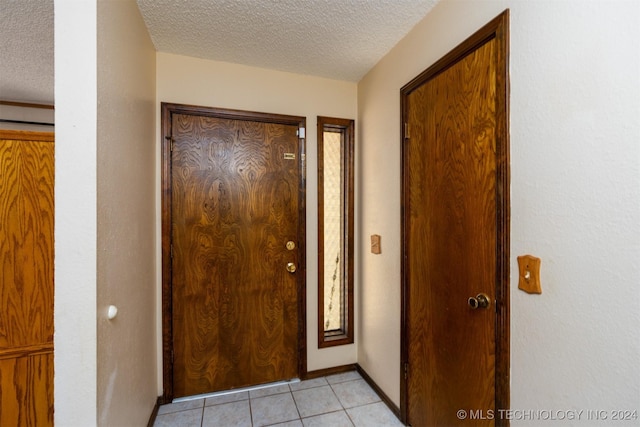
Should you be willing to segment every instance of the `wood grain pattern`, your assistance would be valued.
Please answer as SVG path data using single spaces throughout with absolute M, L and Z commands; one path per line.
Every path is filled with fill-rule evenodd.
M 2 140 L 0 148 L 0 259 L 2 266 L 0 297 L 2 308 L 0 312 L 0 348 L 9 348 L 53 341 L 53 148 L 53 143 L 10 140 Z
M 172 238 L 173 252 L 172 275 L 174 372 L 173 390 L 176 397 L 203 393 L 292 378 L 298 376 L 298 295 L 296 275 L 286 272 L 286 262 L 299 263 L 298 251 L 288 251 L 285 246 L 288 239 L 298 243 L 299 182 L 297 126 L 180 114 L 174 114 L 172 121 L 173 152 L 172 157 Z M 285 160 L 284 153 L 296 153 L 296 160 Z
M 46 354 L 40 354 L 23 357 L 0 360 L 0 426 L 28 426 L 32 427 L 53 426 L 53 352 Z
M 408 423 L 421 426 L 468 425 L 469 420 L 459 420 L 457 410 L 480 411 L 485 415 L 495 410 L 495 362 L 496 312 L 493 303 L 496 298 L 498 239 L 496 196 L 497 161 L 496 156 L 496 39 L 487 42 L 409 93 L 406 99 L 406 116 L 409 133 L 404 149 L 404 186 L 405 279 L 408 283 L 407 304 L 407 359 L 409 367 L 406 396 Z M 490 310 L 473 310 L 468 306 L 467 299 L 482 292 L 487 294 L 493 302 Z M 494 425 L 494 419 L 474 419 L 473 425 Z
M 0 425 L 27 426 L 53 425 L 53 325 L 54 280 L 53 275 L 54 185 L 54 146 L 52 133 L 17 132 L 0 132 L 0 388 Z

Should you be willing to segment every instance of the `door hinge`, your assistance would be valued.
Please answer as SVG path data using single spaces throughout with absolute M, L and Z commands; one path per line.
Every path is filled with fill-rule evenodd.
M 404 365 L 404 378 L 405 380 L 408 379 L 408 372 L 409 366 L 408 362 L 405 362 Z
M 171 243 L 170 248 L 170 258 L 173 259 L 173 246 Z
M 404 125 L 404 137 L 405 139 L 409 139 L 410 137 L 409 131 L 409 127 L 408 123 L 405 122 Z
M 174 150 L 174 141 L 172 137 L 170 136 L 166 136 L 165 139 L 169 141 L 169 148 L 171 152 Z
M 174 356 L 175 354 L 173 349 L 171 352 L 171 364 L 174 364 Z
M 306 136 L 306 129 L 304 127 L 300 127 L 296 132 L 297 136 L 302 139 L 304 139 Z

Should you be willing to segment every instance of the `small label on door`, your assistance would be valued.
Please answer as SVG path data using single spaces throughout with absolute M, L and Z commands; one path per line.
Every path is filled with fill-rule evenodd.
M 295 153 L 284 153 L 284 159 L 287 160 L 295 160 L 296 156 Z

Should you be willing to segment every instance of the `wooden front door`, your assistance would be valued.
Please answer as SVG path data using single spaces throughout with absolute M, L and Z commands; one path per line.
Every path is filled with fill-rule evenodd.
M 0 426 L 53 426 L 53 390 L 54 274 L 54 134 L 24 131 L 0 131 Z
M 172 397 L 181 397 L 295 378 L 299 375 L 299 341 L 301 332 L 301 297 L 304 293 L 304 147 L 297 135 L 299 128 L 304 126 L 304 118 L 162 104 L 166 146 L 164 220 L 168 229 L 165 238 L 169 285 L 165 297 L 170 299 L 169 342 L 171 349 Z
M 507 69 L 507 11 L 402 89 L 403 121 L 405 125 L 403 151 L 403 359 L 404 377 L 402 407 L 406 423 L 415 426 L 493 425 L 501 422 L 499 409 L 508 408 L 508 194 Z

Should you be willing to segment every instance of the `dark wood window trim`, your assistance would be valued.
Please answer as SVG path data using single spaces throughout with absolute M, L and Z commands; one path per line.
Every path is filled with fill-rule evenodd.
M 354 198 L 354 120 L 323 117 L 317 117 L 318 177 L 318 338 L 318 347 L 322 348 L 347 344 L 354 342 L 353 262 Z M 325 131 L 336 131 L 342 134 L 342 157 L 343 181 L 342 186 L 343 200 L 342 249 L 342 261 L 339 273 L 343 279 L 341 283 L 342 289 L 342 302 L 341 307 L 343 311 L 341 328 L 330 331 L 325 331 L 324 294 L 324 257 L 324 180 L 323 143 Z

